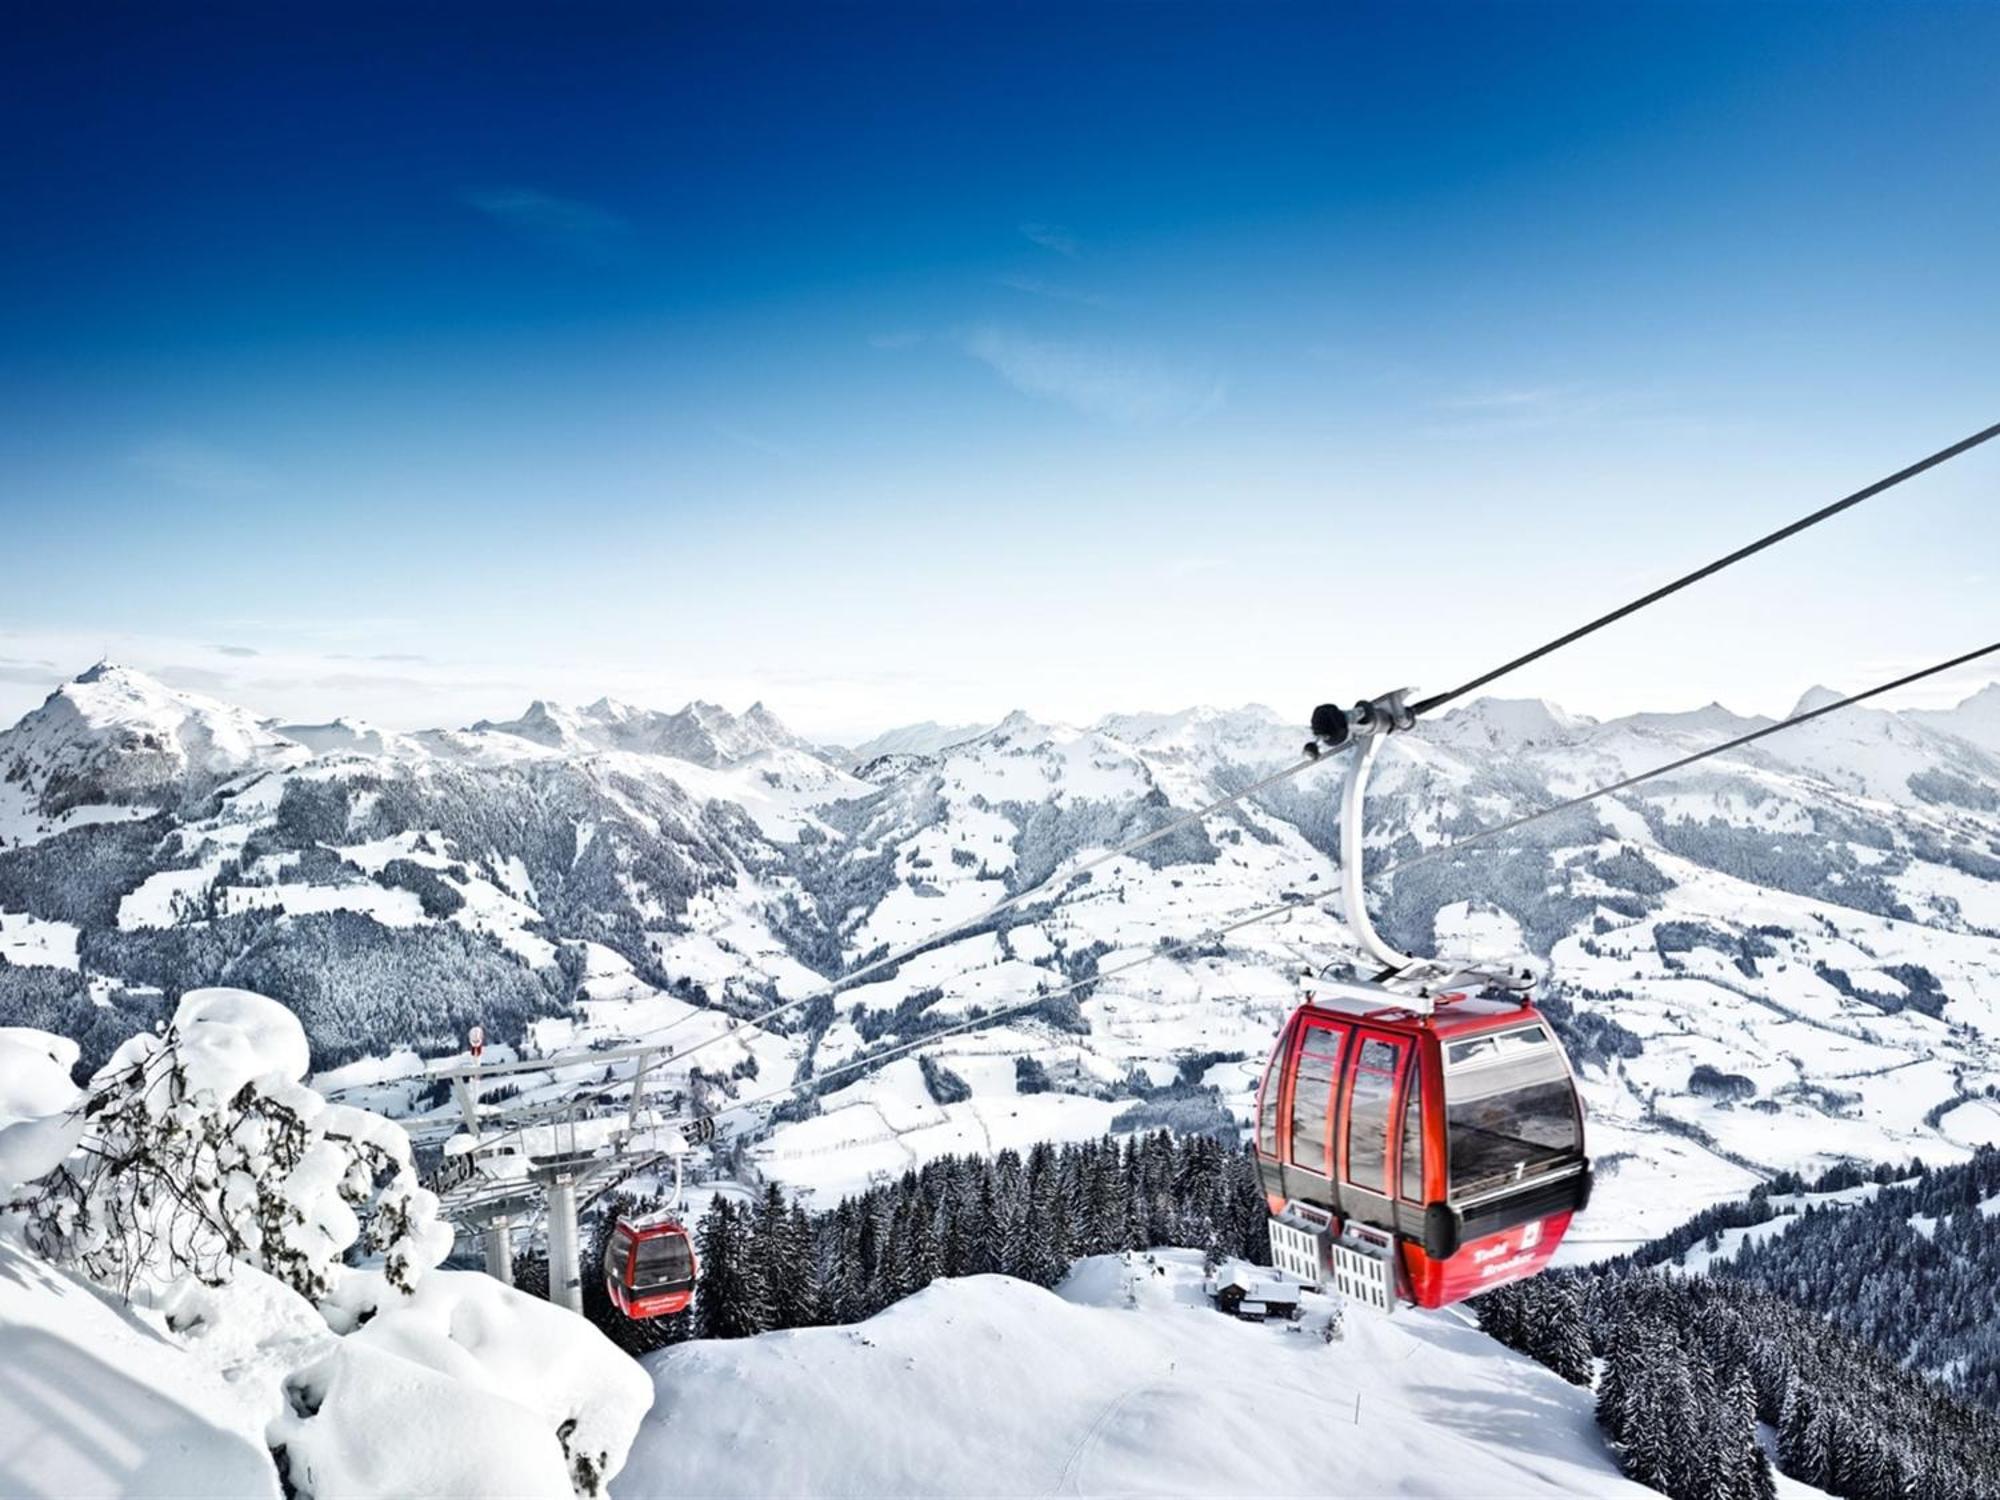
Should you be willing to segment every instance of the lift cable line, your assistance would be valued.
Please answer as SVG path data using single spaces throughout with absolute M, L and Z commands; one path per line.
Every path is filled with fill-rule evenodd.
M 1319 903 L 1321 897 L 1295 897 L 1252 912 L 1180 944 L 1160 948 L 1015 1005 L 988 1012 L 883 1051 L 870 1053 L 802 1081 L 730 1104 L 708 1118 L 785 1098 L 847 1073 L 876 1066 L 924 1046 L 1042 1006 L 1154 962 L 1183 956 L 1243 929 Z M 1375 873 L 1378 880 L 1616 793 L 1889 692 L 2000 652 L 2000 642 L 1996 642 L 1707 748 L 1621 780 L 1397 862 Z
M 1414 855 L 1374 873 L 1378 880 L 1498 837 L 1851 706 L 2000 653 L 2000 641 L 1904 675 L 1602 787 Z M 892 1059 L 918 1046 L 1069 996 L 1084 988 L 1158 960 L 1178 956 L 1245 928 L 1316 903 L 1318 898 L 1294 898 L 1268 906 L 1180 945 L 1154 951 L 1019 1005 L 984 1014 L 963 1025 L 929 1034 L 886 1052 L 872 1054 L 806 1081 L 726 1106 L 738 1110 L 794 1093 L 819 1080 Z M 569 1103 L 571 1107 L 618 1097 L 622 1083 L 613 1083 Z M 524 1134 L 532 1126 L 526 1122 L 481 1143 L 488 1148 Z M 661 1068 L 731 1034 L 727 1032 L 666 1057 Z M 1295 765 L 1246 789 L 1238 798 L 1302 768 Z M 815 995 L 837 993 L 862 972 Z M 1115 855 L 1107 853 L 1083 867 L 1087 869 Z M 1210 807 L 1228 805 L 1233 799 L 1223 799 Z M 783 1010 L 807 1002 L 790 1002 Z
M 1419 718 L 1672 595 L 1959 456 L 2000 435 L 2000 423 L 1995 423 L 1579 626 L 1452 689 L 1407 705 L 1408 718 Z M 1027 901 L 1057 877 L 1051 876 L 958 923 L 870 963 L 810 995 L 783 1003 L 747 1020 L 755 1027 L 819 998 L 839 994 L 861 980 L 948 941 Z M 1313 766 L 1322 757 L 1313 753 L 1242 789 L 1088 861 L 1065 875 L 1069 881 L 1230 807 Z M 669 1066 L 727 1038 L 734 1026 L 663 1059 Z M 692 1015 L 672 1024 L 676 1027 L 692 1019 Z
M 1675 593 L 1864 502 L 1999 436 L 2000 423 L 1996 423 L 1686 574 L 1450 690 L 1430 696 L 1411 705 L 1411 712 L 1420 717 L 1589 635 Z
M 1313 728 L 1320 737 L 1304 757 L 1244 787 L 1101 854 L 1068 871 L 1058 871 L 976 913 L 879 958 L 797 999 L 782 1002 L 750 1018 L 727 1018 L 723 1030 L 655 1060 L 663 1070 L 729 1038 L 742 1024 L 757 1027 L 822 998 L 837 996 L 867 978 L 957 938 L 1048 890 L 1060 875 L 1066 883 L 1202 821 L 1316 765 L 1330 752 L 1348 748 L 1353 742 L 1326 739 L 1317 721 Z M 1687 587 L 1999 436 L 1998 422 L 1583 625 L 1450 690 L 1407 705 L 1397 695 L 1358 706 L 1356 724 L 1367 725 L 1367 715 L 1393 703 L 1398 728 L 1407 728 L 1416 718 L 1519 669 Z M 692 1012 L 654 1035 L 670 1031 L 709 1012 Z M 1986 653 L 1982 651 L 1933 670 L 1939 671 Z M 648 1054 L 665 1049 L 647 1045 L 632 1050 Z M 1883 686 L 1859 697 L 1889 690 L 1898 683 Z M 610 1088 L 590 1097 L 611 1097 Z M 1436 857 L 1443 849 L 1426 852 L 1425 858 Z M 1929 671 L 1903 680 L 1913 682 Z
M 801 1094 L 856 1071 L 877 1068 L 892 1060 L 957 1035 L 1030 1011 L 1165 958 L 1180 958 L 1236 932 L 1325 900 L 1296 896 L 1230 921 L 1186 942 L 1154 950 L 1016 1004 L 969 1017 L 955 1025 L 918 1036 L 890 1048 L 860 1056 L 812 1077 L 712 1110 L 686 1123 L 712 1137 L 720 1117 Z M 1618 781 L 1412 857 L 1375 872 L 1378 879 L 1690 766 L 1836 711 L 1999 653 L 2000 641 L 1894 679 Z M 623 1163 L 606 1163 L 610 1173 L 579 1184 L 556 1167 L 547 1179 L 552 1294 L 574 1310 L 581 1310 L 581 1266 L 575 1242 L 576 1206 L 667 1158 L 651 1150 Z M 493 1201 L 494 1212 L 478 1220 L 486 1234 L 489 1268 L 505 1264 L 510 1201 Z M 563 1245 L 563 1278 L 560 1289 L 554 1273 L 559 1239 Z M 630 1083 L 634 1109 L 645 1072 L 644 1065 Z M 1372 758 L 1364 754 L 1352 773 L 1358 780 Z M 677 1221 L 660 1232 L 687 1236 Z M 637 1254 L 628 1267 L 628 1281 L 637 1277 Z M 1360 896 L 1358 882 L 1350 886 L 1350 904 Z M 1428 1227 L 1423 1247 L 1427 1256 L 1432 1252 Z M 1457 1294 L 1433 1287 L 1430 1292 L 1449 1298 Z M 605 1087 L 593 1095 L 601 1099 L 614 1091 Z M 1350 910 L 1344 914 L 1352 927 L 1357 914 Z M 1372 736 L 1367 745 L 1371 751 L 1381 742 Z M 1440 1245 L 1439 1252 L 1449 1259 L 1453 1252 Z M 1366 911 L 1358 913 L 1365 933 Z M 694 1274 L 690 1256 L 686 1278 Z M 577 1099 L 572 1108 L 591 1102 Z
M 2000 651 L 2000 641 L 1793 716 L 1611 784 L 1444 845 L 1415 854 L 1378 872 L 1379 879 L 1477 843 L 1484 842 L 1614 793 L 1827 715 L 1866 700 L 1951 670 Z

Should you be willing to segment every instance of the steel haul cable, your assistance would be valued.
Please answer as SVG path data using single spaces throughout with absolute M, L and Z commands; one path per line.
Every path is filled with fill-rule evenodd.
M 1310 753 L 1304 758 L 1066 871 L 1060 870 L 964 919 L 868 963 L 802 997 L 779 1004 L 749 1018 L 726 1018 L 725 1029 L 656 1060 L 662 1071 L 730 1038 L 740 1026 L 760 1027 L 792 1011 L 845 992 L 865 979 L 954 940 L 1049 890 L 1059 877 L 1069 884 L 1109 862 L 1131 854 L 1295 776 L 1327 757 Z M 1480 688 L 1640 610 L 2000 436 L 1998 422 L 1684 575 L 1458 686 L 1410 705 L 1411 716 L 1420 716 Z M 654 1034 L 671 1031 L 709 1012 L 694 1012 Z M 578 1100 L 583 1104 L 613 1096 L 613 1087 Z M 485 1145 L 497 1144 L 509 1137 L 505 1133 Z M 1430 851 L 1423 857 L 1432 858 L 1444 851 Z M 1866 697 L 1900 683 L 1873 690 Z
M 1865 701 L 2000 652 L 2000 641 L 1891 680 L 1580 795 L 1403 860 L 1375 873 L 1381 879 L 1673 772 Z M 747 1109 L 816 1088 L 825 1081 L 859 1069 L 878 1066 L 910 1051 L 1042 1006 L 1154 962 L 1185 955 L 1240 930 L 1319 903 L 1322 897 L 1289 899 L 1258 910 L 1177 945 L 1152 951 L 1059 989 L 853 1060 L 788 1086 L 733 1103 L 709 1116 Z
M 2000 434 L 1998 422 L 1725 555 L 1454 688 L 1411 705 L 1410 712 L 1418 717 L 1543 657 L 1969 451 Z M 778 1005 L 660 1060 L 667 1067 L 726 1039 L 738 1024 L 760 1026 L 789 1012 L 852 988 L 861 980 L 946 943 L 1026 902 L 1061 876 L 1065 883 L 1132 853 L 1307 770 L 1323 757 L 1310 755 L 1239 790 L 1065 872 L 1060 871 L 966 919 L 872 962 L 807 996 Z
M 1977 447 L 2000 434 L 1998 422 L 1869 485 L 1647 593 L 1446 692 L 1436 694 L 1411 705 L 1411 713 L 1420 716 L 1484 686 L 1671 595 L 1872 498 Z

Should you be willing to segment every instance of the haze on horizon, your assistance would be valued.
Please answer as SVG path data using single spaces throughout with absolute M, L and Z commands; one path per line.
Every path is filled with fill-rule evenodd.
M 1265 702 L 1285 713 L 1406 684 L 1439 688 L 1996 419 L 2000 116 L 1990 77 L 2000 12 L 1980 5 L 1672 6 L 725 9 L 433 7 L 368 24 L 248 6 L 154 15 L 21 17 L 0 74 L 0 123 L 34 148 L 0 162 L 0 722 L 104 655 L 284 720 L 354 715 L 402 729 L 514 716 L 531 700 L 765 703 L 803 734 L 851 741 L 893 725 Z M 1596 716 L 1706 704 L 1781 713 L 1817 681 L 1853 689 L 1991 638 L 2000 452 L 1981 450 L 1499 686 Z M 1937 683 L 1913 702 L 1955 703 L 1992 672 Z

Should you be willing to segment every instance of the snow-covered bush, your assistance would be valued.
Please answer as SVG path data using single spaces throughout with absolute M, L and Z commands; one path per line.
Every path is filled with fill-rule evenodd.
M 581 1318 L 476 1272 L 434 1271 L 408 1295 L 357 1279 L 346 1284 L 355 1295 L 344 1309 L 355 1330 L 286 1381 L 287 1412 L 269 1431 L 292 1493 L 301 1499 L 362 1494 L 598 1494 L 620 1467 L 653 1398 L 650 1377 Z
M 451 1233 L 435 1219 L 436 1199 L 417 1184 L 404 1132 L 374 1114 L 328 1103 L 303 1084 L 310 1059 L 298 1019 L 278 1004 L 246 990 L 190 991 L 162 1035 L 135 1035 L 101 1069 L 72 1113 L 83 1124 L 76 1150 L 22 1199 L 29 1245 L 53 1259 L 78 1264 L 95 1279 L 127 1291 L 142 1283 L 161 1287 L 186 1274 L 218 1285 L 238 1262 L 256 1265 L 317 1304 L 328 1296 L 345 1254 L 358 1243 L 381 1259 L 381 1276 L 405 1292 L 450 1249 Z
M 76 1045 L 44 1033 L 0 1029 L 0 1192 L 30 1247 L 136 1299 L 185 1343 L 245 1379 L 245 1357 L 270 1384 L 258 1418 L 288 1493 L 302 1500 L 420 1494 L 599 1495 L 621 1465 L 653 1395 L 650 1379 L 584 1320 L 477 1273 L 435 1270 L 453 1240 L 433 1195 L 416 1184 L 406 1133 L 387 1119 L 327 1101 L 303 1083 L 311 1060 L 303 1028 L 284 1006 L 247 990 L 190 991 L 162 1032 L 131 1037 L 81 1092 L 70 1080 Z
M 0 1194 L 5 1194 L 56 1169 L 73 1150 L 82 1133 L 83 1120 L 72 1111 L 79 1092 L 70 1079 L 79 1051 L 75 1041 L 29 1028 L 0 1027 Z

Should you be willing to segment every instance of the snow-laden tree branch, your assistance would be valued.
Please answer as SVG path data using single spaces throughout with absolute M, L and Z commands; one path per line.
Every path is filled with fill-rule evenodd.
M 128 1039 L 80 1092 L 69 1079 L 77 1047 L 45 1033 L 0 1030 L 0 1233 L 16 1232 L 38 1253 L 165 1315 L 169 1333 L 188 1328 L 195 1349 L 218 1324 L 247 1320 L 254 1345 L 279 1304 L 297 1308 L 289 1321 L 324 1328 L 275 1371 L 264 1436 L 289 1494 L 300 1500 L 424 1493 L 598 1496 L 620 1466 L 653 1395 L 647 1376 L 582 1319 L 479 1274 L 436 1269 L 453 1243 L 434 1196 L 417 1183 L 404 1130 L 367 1111 L 330 1103 L 306 1085 L 310 1056 L 301 1024 L 283 1005 L 244 990 L 191 990 L 161 1032 Z

